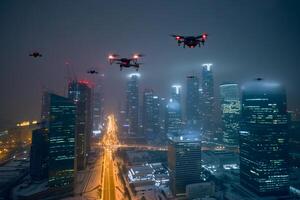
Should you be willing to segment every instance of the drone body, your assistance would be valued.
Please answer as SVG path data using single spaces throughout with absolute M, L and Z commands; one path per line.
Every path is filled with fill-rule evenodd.
M 190 48 L 195 48 L 193 47 L 199 46 L 199 47 L 203 46 L 208 36 L 206 33 L 204 33 L 198 36 L 186 36 L 176 35 L 172 35 L 170 36 L 174 37 L 178 44 L 178 46 L 181 46 L 182 43 L 184 49 L 187 45 Z
M 98 71 L 94 70 L 88 70 L 87 73 L 90 74 L 98 74 Z
M 144 55 L 139 54 L 135 54 L 130 58 L 119 58 L 119 55 L 115 54 L 112 54 L 108 56 L 109 63 L 112 65 L 114 63 L 118 64 L 120 67 L 120 71 L 122 71 L 124 67 L 125 68 L 130 68 L 132 67 L 136 69 L 137 72 L 141 64 L 137 62 L 139 58 L 143 56 Z
M 41 56 L 43 55 L 38 52 L 34 52 L 28 55 L 35 58 L 41 57 L 43 57 Z

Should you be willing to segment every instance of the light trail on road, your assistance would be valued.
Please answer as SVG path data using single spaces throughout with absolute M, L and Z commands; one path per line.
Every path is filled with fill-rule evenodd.
M 108 118 L 107 130 L 105 134 L 101 143 L 102 143 L 104 152 L 103 159 L 103 165 L 102 188 L 102 192 L 101 199 L 106 200 L 115 200 L 116 198 L 115 180 L 113 155 L 114 151 L 114 145 L 118 145 L 117 130 L 117 126 L 115 118 L 113 115 L 109 115 Z

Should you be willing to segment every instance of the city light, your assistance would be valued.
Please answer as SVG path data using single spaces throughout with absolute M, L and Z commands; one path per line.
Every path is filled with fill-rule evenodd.
M 180 90 L 182 86 L 178 84 L 174 84 L 173 86 L 172 84 L 172 88 L 175 88 L 176 92 L 176 94 L 179 94 Z
M 130 78 L 134 77 L 132 76 L 140 77 L 141 76 L 140 73 L 132 73 L 127 76 Z
M 211 71 L 211 66 L 214 64 L 210 63 L 206 63 L 201 65 L 204 67 L 206 67 L 207 72 L 208 71 Z

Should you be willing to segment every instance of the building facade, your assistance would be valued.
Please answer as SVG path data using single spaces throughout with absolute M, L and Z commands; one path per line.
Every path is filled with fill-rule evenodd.
M 46 128 L 41 128 L 32 131 L 32 141 L 30 153 L 30 175 L 32 179 L 32 180 L 39 181 L 47 178 L 48 176 L 48 151 L 49 153 L 48 144 L 48 129 Z
M 226 84 L 224 84 L 220 85 L 221 108 L 222 123 L 223 139 L 224 144 L 231 146 L 238 146 L 239 132 L 239 126 L 240 116 L 241 106 L 239 94 L 239 88 L 238 84 L 230 83 Z
M 139 132 L 139 80 L 140 74 L 136 73 L 133 73 L 128 76 L 129 79 L 127 83 L 126 98 L 126 119 L 128 123 L 129 127 L 129 132 L 128 134 L 132 136 L 137 136 Z
M 208 63 L 202 65 L 202 98 L 201 108 L 200 109 L 203 121 L 202 123 L 204 132 L 203 139 L 209 141 L 213 139 L 214 137 L 214 132 L 215 128 L 214 123 L 214 115 L 215 111 L 214 108 L 215 104 L 214 95 L 214 81 L 213 77 L 212 64 Z
M 199 136 L 199 132 L 189 130 L 185 130 L 178 136 L 173 136 L 169 135 L 168 154 L 168 165 L 170 172 L 170 187 L 172 192 L 174 196 L 180 196 L 185 195 L 186 191 L 186 186 L 190 184 L 199 183 L 201 182 L 201 141 Z
M 69 83 L 68 97 L 73 101 L 76 106 L 76 160 L 76 164 L 77 170 L 82 170 L 86 168 L 87 162 L 87 158 L 90 148 L 91 132 L 92 126 L 91 128 L 92 123 L 91 118 L 92 114 L 91 113 L 91 89 L 87 81 L 73 81 Z
M 260 79 L 258 79 L 245 84 L 242 88 L 242 105 L 240 135 L 240 178 L 241 184 L 260 195 L 273 195 L 287 194 L 289 187 L 288 160 L 288 131 L 287 108 L 286 94 L 284 88 L 279 84 L 274 82 L 270 82 Z
M 75 171 L 74 167 L 75 163 L 75 135 L 76 113 L 76 107 L 72 100 L 53 94 L 49 94 L 50 96 L 49 123 L 48 127 L 49 131 L 49 149 L 48 184 L 50 188 L 61 188 L 68 187 L 73 188 L 74 184 Z
M 186 101 L 186 118 L 188 126 L 189 126 L 195 129 L 199 130 L 200 126 L 200 122 L 199 107 L 200 106 L 199 101 L 199 81 L 198 77 L 194 76 L 187 76 Z

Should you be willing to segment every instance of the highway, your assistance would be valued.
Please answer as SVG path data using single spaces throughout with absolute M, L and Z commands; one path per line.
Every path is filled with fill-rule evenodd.
M 114 145 L 118 144 L 117 133 L 117 125 L 115 119 L 113 115 L 109 115 L 111 116 L 108 116 L 108 121 L 106 134 L 103 136 L 102 145 L 104 150 L 103 161 L 103 165 L 102 188 L 102 192 L 101 199 L 106 200 L 113 200 L 117 199 L 116 196 L 116 192 L 115 181 L 116 177 L 114 172 L 116 171 L 114 164 L 113 157 L 114 149 Z

